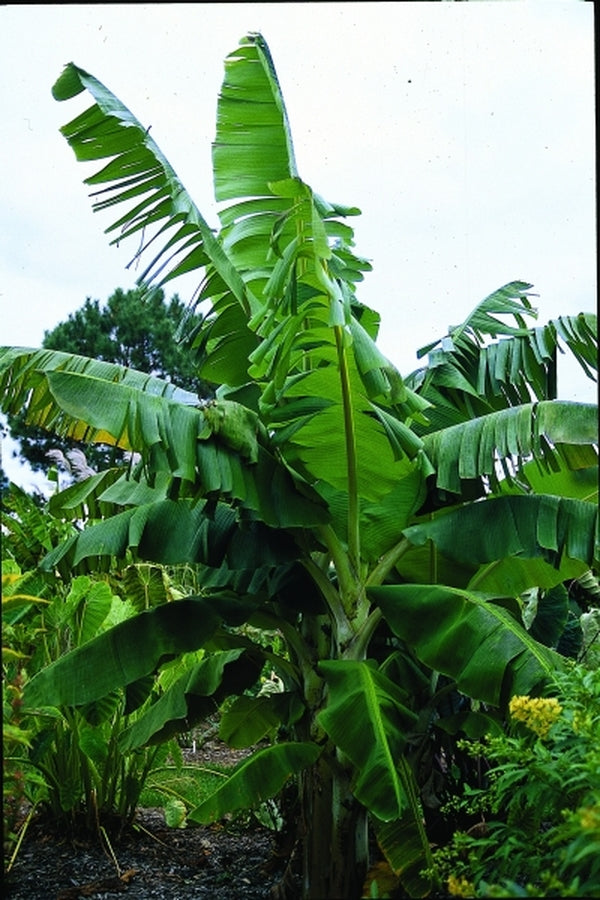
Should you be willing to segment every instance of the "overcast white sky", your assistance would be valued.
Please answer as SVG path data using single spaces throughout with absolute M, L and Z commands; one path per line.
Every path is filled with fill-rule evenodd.
M 91 104 L 87 95 L 61 104 L 52 99 L 50 89 L 66 63 L 72 60 L 102 81 L 146 124 L 209 222 L 216 224 L 210 156 L 224 58 L 248 31 L 260 31 L 270 46 L 289 113 L 300 176 L 327 200 L 361 207 L 362 217 L 353 219 L 357 252 L 372 260 L 374 268 L 359 290 L 359 298 L 382 313 L 380 347 L 404 373 L 416 368 L 415 350 L 462 320 L 480 299 L 511 279 L 533 282 L 541 324 L 558 315 L 596 310 L 596 246 L 593 27 L 593 4 L 571 0 L 492 0 L 468 3 L 398 2 L 133 4 L 9 6 L 0 9 L 0 101 L 2 120 L 0 203 L 1 229 L 0 344 L 38 346 L 45 332 L 80 307 L 87 296 L 105 301 L 116 287 L 133 287 L 136 272 L 124 270 L 136 247 L 131 240 L 116 250 L 102 232 L 111 221 L 93 213 L 82 180 L 89 172 L 78 162 L 57 129 Z M 596 400 L 596 386 L 570 368 L 561 373 L 558 393 L 567 399 Z M 187 301 L 193 288 L 189 282 L 174 282 L 168 289 Z

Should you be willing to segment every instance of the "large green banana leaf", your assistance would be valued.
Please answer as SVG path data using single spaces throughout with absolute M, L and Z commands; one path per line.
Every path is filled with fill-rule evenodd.
M 398 818 L 408 806 L 409 800 L 402 776 L 397 764 L 405 745 L 408 731 L 418 719 L 406 705 L 406 693 L 377 669 L 374 663 L 349 660 L 332 660 L 319 662 L 319 670 L 328 685 L 328 700 L 326 708 L 319 713 L 318 720 L 334 742 L 352 762 L 356 771 L 352 784 L 352 790 L 357 799 L 381 820 L 388 821 Z
M 195 206 L 175 172 L 150 135 L 150 129 L 143 126 L 125 106 L 99 80 L 70 62 L 52 88 L 56 100 L 65 101 L 87 89 L 95 101 L 94 105 L 60 130 L 80 160 L 111 160 L 95 174 L 85 179 L 85 183 L 94 187 L 103 185 L 93 193 L 95 211 L 108 209 L 120 203 L 133 203 L 132 207 L 107 228 L 107 233 L 117 231 L 113 244 L 139 232 L 147 239 L 137 257 L 157 238 L 162 236 L 163 244 L 140 277 L 140 282 L 153 278 L 166 269 L 159 285 L 182 273 L 211 263 L 226 286 L 243 306 L 250 308 L 249 294 L 239 274 L 229 261 L 214 233 Z M 145 231 L 159 225 L 152 237 Z
M 299 490 L 288 469 L 277 460 L 264 444 L 266 437 L 255 413 L 234 401 L 224 400 L 203 407 L 196 396 L 167 382 L 118 365 L 58 352 L 3 348 L 0 352 L 0 386 L 3 408 L 9 412 L 25 411 L 27 424 L 36 425 L 76 439 L 113 444 L 140 452 L 150 473 L 166 472 L 172 481 L 188 482 L 187 495 L 192 484 L 196 494 L 233 500 L 258 512 L 263 521 L 279 525 L 308 525 L 328 520 L 326 512 L 307 485 Z
M 76 568 L 85 560 L 92 560 L 96 565 L 103 557 L 125 559 L 127 551 L 133 551 L 138 558 L 168 565 L 184 563 L 201 563 L 213 569 L 226 565 L 230 571 L 250 570 L 287 563 L 297 558 L 300 552 L 291 536 L 281 529 L 271 529 L 259 522 L 239 522 L 235 511 L 221 503 L 208 509 L 205 502 L 163 500 L 124 510 L 77 533 L 49 553 L 42 562 L 43 568 L 50 569 L 56 566 L 66 567 L 70 570 Z
M 579 559 L 571 559 L 563 553 L 559 563 L 556 554 L 552 554 L 552 563 L 540 557 L 528 558 L 513 555 L 493 560 L 478 567 L 469 580 L 461 586 L 488 593 L 507 593 L 516 596 L 533 587 L 548 590 L 564 582 L 580 576 L 590 568 L 587 563 Z M 553 459 L 553 470 L 544 469 L 534 460 L 524 464 L 519 470 L 518 481 L 529 487 L 535 495 L 550 495 L 582 501 L 598 508 L 598 462 L 597 451 L 593 445 L 570 445 L 560 444 L 558 456 Z M 504 480 L 499 486 L 500 493 L 513 493 L 522 490 Z M 584 527 L 585 516 L 577 524 L 574 518 L 571 526 L 575 529 Z M 498 543 L 499 553 L 506 549 L 506 544 Z M 495 530 L 497 538 L 502 542 L 502 535 Z M 577 507 L 571 507 L 571 513 L 575 515 Z M 523 525 L 523 518 L 519 516 L 519 526 Z M 444 579 L 440 577 L 440 583 L 447 583 Z
M 438 511 L 427 518 L 420 516 L 404 532 L 414 545 L 397 564 L 398 572 L 404 582 L 439 583 L 491 593 L 517 595 L 534 586 L 547 590 L 567 580 L 578 577 L 589 568 L 590 552 L 598 553 L 593 549 L 598 492 L 597 454 L 593 445 L 559 445 L 559 452 L 553 459 L 554 470 L 547 470 L 533 459 L 518 470 L 518 482 L 501 481 L 499 485 L 500 498 L 491 496 L 477 504 Z M 523 495 L 523 485 L 530 485 L 535 495 Z M 569 464 L 561 457 L 567 448 Z M 542 503 L 539 498 L 545 495 L 549 498 Z
M 126 438 L 126 422 L 121 422 L 121 428 L 116 428 L 117 434 L 101 427 L 101 433 L 94 433 L 88 422 L 73 420 L 57 406 L 50 389 L 50 379 L 59 372 L 87 377 L 97 384 L 108 383 L 122 387 L 124 392 L 130 391 L 191 407 L 199 403 L 197 396 L 163 379 L 116 364 L 54 350 L 39 350 L 17 347 L 1 347 L 0 352 L 0 381 L 3 408 L 6 412 L 15 413 L 23 410 L 27 412 L 27 424 L 34 425 L 78 439 L 114 444 L 121 436 L 123 449 L 132 449 Z
M 509 496 L 491 498 L 443 513 L 405 529 L 404 534 L 413 545 L 420 546 L 431 540 L 445 557 L 470 565 L 479 565 L 496 561 L 508 557 L 534 558 L 541 557 L 552 564 L 559 566 L 563 555 L 591 566 L 595 556 L 598 519 L 598 511 L 595 504 L 575 499 L 547 495 Z
M 163 742 L 175 734 L 189 730 L 208 715 L 215 712 L 225 697 L 242 693 L 253 685 L 259 677 L 264 659 L 240 649 L 235 649 L 211 654 L 175 682 L 130 725 L 119 736 L 119 747 L 124 752 L 145 745 Z
M 499 602 L 495 596 L 441 586 L 407 584 L 372 588 L 368 594 L 381 610 L 392 631 L 410 645 L 419 659 L 429 667 L 455 680 L 459 690 L 471 697 L 496 706 L 504 705 L 515 694 L 526 694 L 552 680 L 563 664 L 561 657 L 532 638 L 506 605 Z
M 314 743 L 295 743 L 289 742 L 271 746 L 257 752 L 241 764 L 226 782 L 189 814 L 188 819 L 201 824 L 208 824 L 222 818 L 225 814 L 254 808 L 279 793 L 285 783 L 288 779 L 316 761 L 322 750 Z
M 495 412 L 422 436 L 425 452 L 436 470 L 437 487 L 460 495 L 463 480 L 485 479 L 496 485 L 499 479 L 499 466 L 505 461 L 503 475 L 511 479 L 510 461 L 514 458 L 520 463 L 531 456 L 550 469 L 560 455 L 555 445 L 595 445 L 598 439 L 598 417 L 596 405 L 561 401 L 543 401 L 535 404 L 529 403 Z
M 447 335 L 419 350 L 417 356 L 429 355 L 427 367 L 416 371 L 405 380 L 435 406 L 429 416 L 429 427 L 417 426 L 419 433 L 439 430 L 505 407 L 528 403 L 532 399 L 547 400 L 556 398 L 556 353 L 562 340 L 589 378 L 596 379 L 598 348 L 596 316 L 589 314 L 559 318 L 542 327 L 527 327 L 527 317 L 538 317 L 529 300 L 531 285 L 523 282 L 511 282 L 484 298 L 460 325 L 449 328 Z
M 221 624 L 238 625 L 247 620 L 260 601 L 257 597 L 240 597 L 223 592 L 214 596 L 190 597 L 162 605 L 126 620 L 55 661 L 35 675 L 25 688 L 25 702 L 29 707 L 79 705 L 100 699 L 118 687 L 125 687 L 154 672 L 167 659 L 199 648 L 214 635 Z

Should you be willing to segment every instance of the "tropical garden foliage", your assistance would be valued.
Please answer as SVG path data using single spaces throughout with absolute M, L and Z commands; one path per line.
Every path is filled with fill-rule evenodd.
M 65 579 L 38 566 L 47 551 L 73 532 L 72 524 L 49 515 L 37 496 L 31 497 L 12 484 L 3 499 L 2 522 L 4 537 L 2 568 L 3 613 L 3 790 L 5 871 L 10 873 L 32 818 L 38 814 L 62 835 L 75 839 L 87 833 L 98 837 L 108 853 L 112 853 L 111 840 L 117 839 L 132 821 L 139 806 L 151 795 L 153 806 L 163 805 L 167 824 L 181 826 L 187 805 L 197 804 L 207 789 L 201 782 L 215 782 L 215 774 L 197 766 L 192 773 L 184 763 L 182 749 L 175 739 L 127 753 L 122 753 L 118 738 L 137 713 L 129 710 L 123 690 L 118 690 L 96 702 L 79 707 L 48 707 L 38 710 L 23 706 L 23 687 L 32 676 L 58 657 L 137 613 L 183 596 L 190 573 L 187 568 L 171 569 L 155 565 L 130 563 L 106 575 L 80 575 Z M 205 651 L 198 650 L 188 658 L 163 668 L 162 682 L 177 678 L 180 667 L 200 661 Z
M 585 312 L 536 326 L 529 284 L 513 280 L 482 300 L 464 321 L 418 352 L 424 366 L 404 378 L 376 346 L 380 315 L 360 302 L 356 290 L 371 265 L 355 253 L 349 219 L 360 211 L 325 201 L 297 173 L 286 107 L 268 48 L 261 35 L 251 34 L 226 58 L 212 162 L 220 228 L 209 226 L 145 127 L 102 83 L 70 63 L 53 88 L 61 102 L 87 90 L 94 104 L 61 129 L 79 160 L 103 162 L 88 178 L 96 210 L 123 210 L 107 229 L 117 242 L 136 235 L 147 263 L 139 284 L 160 287 L 182 274 L 198 270 L 197 321 L 183 336 L 196 372 L 217 387 L 209 402 L 178 384 L 113 363 L 48 349 L 4 348 L 0 360 L 3 410 L 64 437 L 136 451 L 140 462 L 99 472 L 52 497 L 50 513 L 84 524 L 47 552 L 41 566 L 66 578 L 108 571 L 124 561 L 195 565 L 200 589 L 126 618 L 42 668 L 24 687 L 26 709 L 86 709 L 121 691 L 133 718 L 116 738 L 123 753 L 160 744 L 222 706 L 221 736 L 235 747 L 253 747 L 266 735 L 277 735 L 187 816 L 190 822 L 209 822 L 277 796 L 290 778 L 297 790 L 297 838 L 302 851 L 303 897 L 360 897 L 369 866 L 369 833 L 374 832 L 391 871 L 408 896 L 427 896 L 440 876 L 430 848 L 437 811 L 456 769 L 467 783 L 475 770 L 455 740 L 501 730 L 513 696 L 544 696 L 558 690 L 569 648 L 581 643 L 580 611 L 563 585 L 589 584 L 597 563 L 597 408 L 556 399 L 556 353 L 566 349 L 593 378 L 597 351 L 596 317 Z M 255 688 L 266 666 L 277 674 L 281 690 L 257 695 Z M 166 663 L 183 657 L 190 663 L 168 686 L 160 679 Z M 271 644 L 255 637 L 261 630 L 279 638 Z M 587 611 L 595 592 L 583 589 Z

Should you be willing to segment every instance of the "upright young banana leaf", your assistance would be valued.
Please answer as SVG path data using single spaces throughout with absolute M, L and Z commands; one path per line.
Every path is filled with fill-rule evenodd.
M 268 48 L 260 35 L 249 35 L 227 59 L 217 113 L 217 134 L 213 149 L 215 197 L 230 204 L 220 210 L 222 229 L 215 238 L 148 132 L 100 82 L 71 63 L 53 88 L 57 99 L 64 100 L 85 89 L 96 104 L 62 130 L 79 159 L 110 159 L 99 172 L 85 180 L 90 186 L 104 185 L 95 196 L 95 210 L 136 202 L 107 229 L 119 232 L 119 241 L 140 231 L 149 237 L 140 253 L 159 247 L 140 279 L 148 281 L 163 266 L 163 281 L 195 266 L 206 273 L 198 300 L 210 306 L 196 340 L 204 375 L 232 388 L 251 380 L 260 388 L 260 411 L 264 426 L 276 436 L 279 449 L 302 476 L 351 490 L 353 512 L 361 489 L 374 500 L 380 499 L 399 476 L 404 475 L 421 447 L 406 421 L 420 416 L 427 404 L 405 388 L 398 372 L 374 345 L 379 318 L 358 302 L 353 288 L 369 265 L 354 255 L 352 231 L 341 219 L 359 210 L 325 202 L 298 177 L 285 107 Z

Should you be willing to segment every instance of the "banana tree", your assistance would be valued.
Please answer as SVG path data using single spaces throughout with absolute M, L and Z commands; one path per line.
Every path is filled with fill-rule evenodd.
M 581 576 L 596 563 L 597 408 L 554 400 L 556 349 L 566 347 L 593 377 L 597 345 L 595 317 L 585 313 L 532 328 L 531 285 L 512 281 L 479 303 L 468 318 L 426 349 L 427 365 L 404 378 L 376 346 L 380 316 L 357 299 L 357 288 L 371 264 L 355 254 L 349 218 L 360 211 L 323 200 L 298 175 L 285 105 L 268 47 L 260 35 L 251 34 L 226 58 L 213 147 L 214 188 L 219 207 L 219 229 L 209 226 L 145 127 L 102 83 L 70 63 L 52 89 L 61 102 L 87 90 L 95 103 L 61 130 L 79 160 L 104 160 L 103 168 L 88 177 L 96 210 L 128 207 L 107 229 L 115 243 L 134 235 L 146 264 L 139 281 L 150 290 L 192 270 L 200 272 L 196 301 L 202 322 L 183 336 L 201 377 L 219 386 L 210 403 L 170 383 L 108 363 L 51 351 L 4 347 L 0 357 L 2 405 L 8 411 L 24 409 L 28 422 L 70 437 L 119 446 L 140 456 L 128 469 L 103 471 L 53 497 L 50 511 L 87 524 L 47 557 L 44 565 L 66 571 L 96 569 L 126 556 L 166 563 L 193 562 L 201 573 L 202 592 L 140 614 L 53 663 L 30 682 L 25 698 L 30 705 L 88 703 L 122 686 L 143 713 L 122 737 L 123 750 L 162 740 L 204 717 L 228 695 L 237 697 L 221 719 L 221 735 L 234 746 L 252 746 L 276 728 L 279 741 L 255 754 L 189 818 L 203 823 L 276 795 L 292 775 L 298 788 L 303 897 L 359 897 L 368 867 L 368 828 L 373 826 L 385 855 L 411 896 L 425 896 L 432 886 L 421 874 L 429 854 L 412 747 L 431 728 L 439 695 L 452 687 L 500 711 L 513 693 L 544 689 L 561 665 L 561 655 L 533 638 L 523 624 L 518 599 L 525 590 Z M 212 651 L 160 694 L 151 689 L 163 663 L 200 646 Z M 280 677 L 281 692 L 248 693 L 266 663 Z M 244 623 L 281 636 L 285 653 L 253 640 Z

